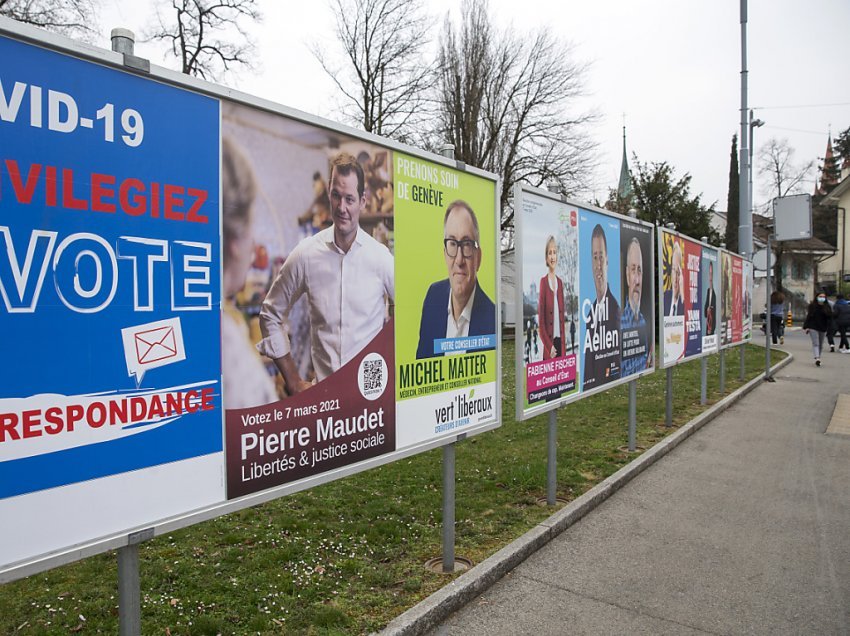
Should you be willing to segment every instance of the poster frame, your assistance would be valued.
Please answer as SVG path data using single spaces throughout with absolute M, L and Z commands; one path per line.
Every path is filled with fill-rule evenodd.
M 437 165 L 444 166 L 482 178 L 491 183 L 494 190 L 494 230 L 491 248 L 494 261 L 495 283 L 494 295 L 496 330 L 496 354 L 495 405 L 493 418 L 457 432 L 447 432 L 404 448 L 230 500 L 225 497 L 222 501 L 85 540 L 44 553 L 31 555 L 9 563 L 0 563 L 0 585 L 111 550 L 128 546 L 196 524 L 257 505 L 456 442 L 499 427 L 502 419 L 502 349 L 500 232 L 501 207 L 500 202 L 501 176 L 443 156 L 419 149 L 235 90 L 152 64 L 137 56 L 128 56 L 52 33 L 0 16 L 0 37 L 5 38 L 148 80 L 212 98 L 219 102 L 219 118 L 222 103 L 229 102 L 266 112 L 374 144 L 393 151 L 399 151 Z M 225 407 L 222 399 L 221 418 L 222 439 L 225 434 Z M 218 241 L 222 238 L 222 219 L 219 213 Z M 223 457 L 220 478 L 225 479 L 225 461 Z M 221 268 L 218 283 L 221 289 L 223 272 Z
M 656 228 L 654 224 L 604 209 L 585 202 L 581 202 L 543 189 L 523 184 L 517 184 L 514 188 L 513 197 L 515 228 L 515 261 L 514 272 L 515 314 L 520 321 L 523 314 L 523 245 L 521 239 L 523 235 L 523 214 L 521 213 L 523 200 L 526 195 L 538 196 L 560 204 L 572 206 L 627 222 L 648 227 L 650 231 L 650 246 L 655 240 Z M 639 372 L 588 390 L 580 390 L 572 395 L 559 397 L 555 400 L 525 408 L 524 391 L 525 367 L 518 341 L 515 350 L 515 374 L 516 382 L 515 417 L 517 421 L 524 421 L 556 409 L 562 406 L 628 383 L 641 377 L 653 374 L 657 367 L 657 342 L 653 343 L 655 350 L 651 367 Z M 654 298 L 655 276 L 649 275 L 648 280 L 650 288 L 648 298 Z M 655 268 L 655 250 L 649 249 L 651 268 Z M 652 332 L 654 337 L 654 321 L 649 321 L 653 326 Z

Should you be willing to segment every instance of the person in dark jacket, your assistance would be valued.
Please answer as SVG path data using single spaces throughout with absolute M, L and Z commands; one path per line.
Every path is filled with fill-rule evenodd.
M 785 296 L 781 291 L 775 290 L 770 297 L 770 322 L 772 342 L 774 345 L 779 344 L 784 344 L 784 320 Z
M 833 308 L 834 318 L 837 329 L 840 336 L 839 348 L 839 352 L 850 353 L 850 345 L 848 342 L 847 334 L 850 329 L 850 303 L 843 294 L 838 294 L 836 302 Z
M 832 311 L 827 303 L 826 293 L 822 291 L 817 294 L 815 299 L 808 305 L 807 314 L 803 326 L 804 330 L 811 338 L 813 355 L 816 366 L 821 366 L 821 354 L 824 338 L 833 316 Z

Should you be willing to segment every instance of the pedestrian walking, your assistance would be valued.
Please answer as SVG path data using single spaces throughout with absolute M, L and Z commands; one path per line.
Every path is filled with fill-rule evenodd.
M 774 345 L 779 344 L 784 344 L 784 318 L 785 296 L 781 291 L 777 290 L 770 295 L 770 321 L 772 342 Z
M 836 301 L 827 297 L 826 303 L 832 313 L 826 333 L 826 338 L 830 348 L 830 352 L 835 352 L 835 341 L 834 337 L 837 332 L 837 326 L 835 322 L 834 306 Z
M 848 332 L 850 329 L 850 303 L 843 294 L 839 294 L 833 309 L 834 317 L 840 338 L 839 347 L 839 352 L 846 353 L 850 353 L 850 343 L 848 343 Z
M 813 355 L 816 366 L 821 366 L 821 354 L 825 335 L 830 327 L 830 323 L 832 319 L 832 311 L 827 303 L 826 293 L 821 290 L 813 301 L 808 304 L 807 313 L 803 326 L 804 330 L 811 338 Z

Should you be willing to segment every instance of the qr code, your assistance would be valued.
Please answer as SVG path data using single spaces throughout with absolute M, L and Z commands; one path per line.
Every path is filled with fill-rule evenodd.
M 364 391 L 380 390 L 383 386 L 384 382 L 383 375 L 383 360 L 363 360 L 363 387 Z

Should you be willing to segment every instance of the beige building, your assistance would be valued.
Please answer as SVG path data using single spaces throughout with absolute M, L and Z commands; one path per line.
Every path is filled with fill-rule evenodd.
M 848 221 L 847 214 L 850 207 L 850 165 L 842 169 L 842 180 L 828 192 L 822 201 L 821 205 L 835 206 L 837 210 L 837 242 L 835 255 L 826 259 L 820 264 L 820 279 L 822 283 L 834 285 L 837 290 L 842 291 L 846 294 L 850 291 L 850 254 L 846 253 L 850 246 L 850 225 Z

